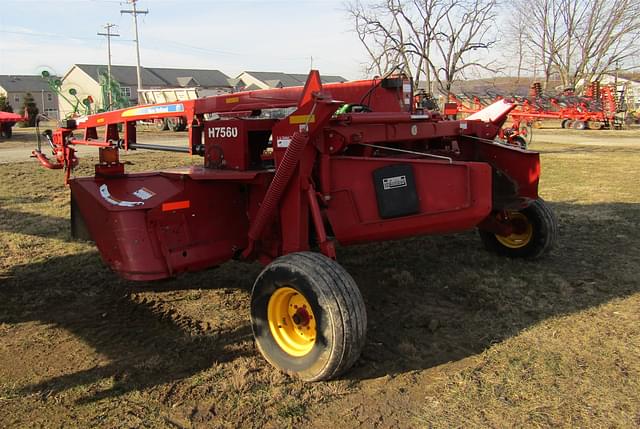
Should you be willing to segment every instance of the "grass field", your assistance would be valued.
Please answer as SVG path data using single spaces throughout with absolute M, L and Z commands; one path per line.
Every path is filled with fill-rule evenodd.
M 340 380 L 306 385 L 274 371 L 259 355 L 252 342 L 248 310 L 249 289 L 261 266 L 232 262 L 211 270 L 157 283 L 139 284 L 123 281 L 104 267 L 92 244 L 70 241 L 68 196 L 59 171 L 46 171 L 32 162 L 0 164 L 0 427 L 302 427 L 499 427 L 640 427 L 640 132 L 537 131 L 532 149 L 542 152 L 541 194 L 556 212 L 559 222 L 559 244 L 546 258 L 535 262 L 506 260 L 484 252 L 476 232 L 339 248 L 339 260 L 356 279 L 363 293 L 369 317 L 369 331 L 364 353 L 354 368 Z M 189 157 L 163 154 L 138 154 L 129 171 L 147 170 L 189 162 Z M 78 175 L 91 174 L 92 162 L 83 159 Z M 560 132 L 567 140 L 558 144 Z

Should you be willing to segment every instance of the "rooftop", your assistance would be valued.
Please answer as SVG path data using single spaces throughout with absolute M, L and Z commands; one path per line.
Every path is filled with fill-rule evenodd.
M 279 72 L 244 71 L 243 74 L 248 74 L 272 87 L 280 86 L 284 87 L 303 86 L 307 80 L 308 74 L 295 74 Z M 321 74 L 322 83 L 346 82 L 348 80 L 344 78 L 345 77 L 324 75 Z
M 39 75 L 0 75 L 0 85 L 6 92 L 30 92 L 51 91 L 47 81 Z
M 218 70 L 194 69 L 160 68 L 150 67 L 141 67 L 141 75 L 143 87 L 201 87 L 205 88 L 214 87 L 229 87 L 229 77 Z M 114 79 L 123 86 L 137 86 L 137 75 L 135 66 L 118 65 L 112 65 L 111 74 Z M 105 74 L 107 70 L 107 65 L 85 64 L 74 64 L 98 82 L 100 74 Z

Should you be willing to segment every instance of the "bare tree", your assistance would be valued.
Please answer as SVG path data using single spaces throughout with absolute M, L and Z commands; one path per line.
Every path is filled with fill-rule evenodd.
M 496 43 L 496 34 L 492 31 L 496 16 L 496 0 L 376 0 L 368 2 L 361 0 L 352 0 L 346 6 L 347 12 L 354 21 L 355 31 L 370 57 L 369 71 L 375 71 L 381 74 L 393 68 L 402 67 L 407 74 L 413 77 L 416 85 L 424 78 L 429 88 L 435 83 L 442 93 L 448 93 L 453 83 L 464 76 L 467 71 L 482 69 L 494 71 L 495 62 L 479 56 L 479 50 L 487 51 Z
M 534 68 L 541 66 L 547 85 L 552 75 L 556 74 L 565 86 L 576 86 L 581 82 L 588 82 L 611 70 L 616 63 L 623 63 L 640 55 L 640 12 L 640 0 L 513 0 L 511 12 L 513 18 L 506 37 L 517 37 L 521 32 L 525 39 L 529 56 L 536 59 L 536 63 L 528 65 Z M 516 27 L 513 22 L 520 22 L 521 27 Z
M 421 79 L 424 69 L 424 60 L 409 53 L 404 47 L 415 41 L 411 29 L 404 25 L 407 18 L 402 9 L 401 1 L 395 0 L 383 0 L 370 4 L 365 4 L 357 0 L 346 5 L 348 14 L 352 17 L 358 37 L 370 57 L 370 62 L 365 65 L 365 73 L 369 74 L 373 72 L 378 75 L 382 75 L 390 71 L 400 68 L 417 82 Z
M 518 79 L 524 70 L 536 75 L 541 72 L 543 79 L 543 85 L 545 89 L 554 71 L 553 60 L 559 45 L 558 40 L 559 36 L 558 21 L 553 14 L 557 7 L 558 0 L 535 0 L 529 1 L 515 0 L 508 11 L 508 19 L 503 35 L 502 50 L 507 53 L 506 60 L 513 70 L 514 57 L 518 64 L 517 71 Z
M 524 16 L 519 14 L 515 14 L 510 16 L 507 22 L 507 26 L 509 35 L 509 39 L 501 42 L 501 47 L 505 53 L 504 60 L 512 70 L 515 66 L 516 79 L 516 83 L 519 83 L 523 73 L 526 67 L 525 63 L 527 63 L 526 58 L 530 53 L 526 45 L 526 24 Z

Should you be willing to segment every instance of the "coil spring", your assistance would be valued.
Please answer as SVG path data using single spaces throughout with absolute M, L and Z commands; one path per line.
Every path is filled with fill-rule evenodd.
M 534 94 L 533 95 L 538 98 L 542 96 L 542 86 L 540 82 L 535 82 L 533 85 L 533 90 Z
M 254 221 L 250 228 L 248 236 L 253 240 L 257 240 L 276 209 L 279 202 L 300 159 L 307 142 L 309 136 L 298 133 L 294 133 L 290 143 L 281 162 L 278 166 L 274 177 L 265 196 Z
M 591 83 L 591 87 L 592 97 L 599 100 L 601 97 L 601 88 L 600 83 L 599 81 L 595 81 Z

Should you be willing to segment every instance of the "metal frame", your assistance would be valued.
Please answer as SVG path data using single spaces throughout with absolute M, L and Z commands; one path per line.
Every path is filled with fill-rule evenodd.
M 514 104 L 503 101 L 490 106 L 473 120 L 448 120 L 436 112 L 414 111 L 411 81 L 402 76 L 345 83 L 322 85 L 318 71 L 312 71 L 304 87 L 252 91 L 113 111 L 79 118 L 48 135 L 55 159 L 51 161 L 40 149 L 33 153 L 44 167 L 66 169 L 65 180 L 72 188 L 73 231 L 88 231 L 106 263 L 121 275 L 134 280 L 158 279 L 215 265 L 232 258 L 269 262 L 280 255 L 317 248 L 326 256 L 336 259 L 335 243 L 347 244 L 400 238 L 423 234 L 454 232 L 479 227 L 508 235 L 510 226 L 497 221 L 495 213 L 522 208 L 536 198 L 540 169 L 538 153 L 493 143 Z M 118 150 L 148 149 L 176 150 L 168 147 L 143 145 L 137 141 L 136 121 L 184 116 L 188 124 L 188 145 L 181 150 L 204 158 L 203 166 L 172 169 L 148 173 L 126 174 Z M 77 144 L 99 147 L 99 158 L 94 177 L 70 178 L 77 161 L 74 148 Z M 388 201 L 414 199 L 413 209 L 386 218 L 380 206 L 390 191 L 398 193 Z M 295 107 L 293 114 L 281 119 L 257 119 L 260 109 Z M 396 165 L 411 171 L 411 175 L 373 179 Z M 218 119 L 206 119 L 216 113 Z

